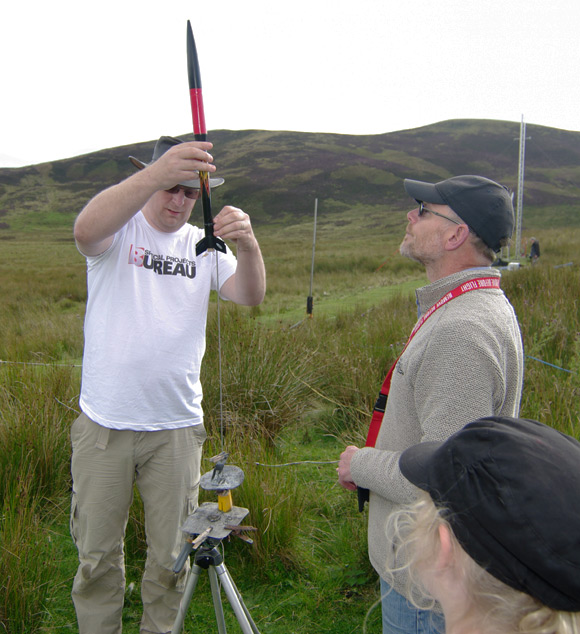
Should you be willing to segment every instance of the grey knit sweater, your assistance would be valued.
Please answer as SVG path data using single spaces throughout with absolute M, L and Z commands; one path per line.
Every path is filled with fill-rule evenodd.
M 368 536 L 370 561 L 378 574 L 388 581 L 385 571 L 391 547 L 385 531 L 386 518 L 396 507 L 413 501 L 417 490 L 399 472 L 398 461 L 401 451 L 422 441 L 443 440 L 476 418 L 493 415 L 518 416 L 523 378 L 523 349 L 520 330 L 513 308 L 500 289 L 472 290 L 452 300 L 434 312 L 417 333 L 399 360 L 393 375 L 387 406 L 375 448 L 363 448 L 354 454 L 351 465 L 352 478 L 357 485 L 370 490 Z M 420 315 L 424 313 L 448 292 L 468 280 L 478 277 L 500 277 L 496 269 L 483 268 L 464 271 L 446 277 L 416 291 Z M 405 594 L 406 575 L 397 574 L 393 585 L 398 592 Z

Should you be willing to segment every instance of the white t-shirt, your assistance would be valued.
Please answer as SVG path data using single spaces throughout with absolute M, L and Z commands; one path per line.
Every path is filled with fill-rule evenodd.
M 85 321 L 85 338 L 80 405 L 85 414 L 94 421 L 108 428 L 144 431 L 179 428 L 203 423 L 202 390 L 199 376 L 201 363 L 205 350 L 205 332 L 210 291 L 220 286 L 236 271 L 236 259 L 229 249 L 227 253 L 206 252 L 196 257 L 195 246 L 204 235 L 202 230 L 187 224 L 175 233 L 164 233 L 152 228 L 140 211 L 115 237 L 112 246 L 102 255 L 87 258 L 88 297 Z

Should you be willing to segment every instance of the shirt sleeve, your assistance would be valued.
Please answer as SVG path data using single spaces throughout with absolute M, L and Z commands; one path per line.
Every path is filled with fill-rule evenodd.
M 419 437 L 410 438 L 408 446 L 421 442 L 444 440 L 470 422 L 484 416 L 490 416 L 500 409 L 505 391 L 505 382 L 500 368 L 501 351 L 492 331 L 476 326 L 468 319 L 455 320 L 452 327 L 444 320 L 438 319 L 439 325 L 431 331 L 428 344 L 414 352 L 410 351 L 410 358 L 406 359 L 408 378 L 402 379 L 411 382 L 410 389 L 413 401 L 409 404 L 415 411 L 419 425 Z M 403 477 L 397 464 L 402 451 L 391 451 L 372 448 L 363 448 L 354 454 L 351 465 L 351 473 L 355 483 L 397 503 L 412 502 L 416 495 L 416 488 Z M 386 416 L 392 415 L 387 404 Z

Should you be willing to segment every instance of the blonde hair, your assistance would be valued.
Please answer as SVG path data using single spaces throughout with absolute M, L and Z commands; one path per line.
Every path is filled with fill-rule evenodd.
M 475 615 L 484 628 L 490 631 L 524 634 L 580 634 L 580 612 L 567 612 L 551 609 L 529 595 L 508 586 L 491 575 L 466 554 L 454 536 L 452 528 L 445 518 L 445 510 L 437 508 L 427 493 L 422 492 L 415 503 L 392 514 L 389 518 L 387 526 L 387 536 L 393 541 L 394 561 L 405 562 L 398 566 L 393 564 L 389 572 L 407 571 L 409 577 L 407 596 L 416 607 L 426 608 L 425 598 L 429 602 L 427 608 L 437 605 L 420 581 L 418 571 L 426 569 L 434 564 L 439 548 L 439 527 L 445 525 L 450 532 L 455 560 L 461 571 L 464 592 L 467 598 L 464 614 Z

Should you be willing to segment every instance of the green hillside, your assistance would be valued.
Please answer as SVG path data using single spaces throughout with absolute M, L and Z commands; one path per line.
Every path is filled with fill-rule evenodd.
M 517 185 L 519 123 L 484 120 L 451 120 L 415 129 L 376 135 L 350 135 L 249 130 L 239 131 L 218 130 L 210 132 L 219 173 L 226 179 L 226 186 L 215 191 L 214 207 L 227 203 L 242 207 L 251 214 L 255 224 L 281 222 L 285 225 L 311 215 L 315 197 L 323 204 L 326 213 L 351 216 L 352 212 L 369 216 L 408 209 L 409 203 L 402 186 L 402 180 L 407 177 L 435 181 L 462 173 L 477 173 L 499 181 L 515 190 Z M 75 216 L 89 198 L 102 189 L 130 175 L 134 169 L 127 159 L 129 153 L 148 161 L 154 144 L 152 140 L 140 144 L 111 148 L 74 158 L 25 167 L 0 169 L 0 238 L 19 232 L 71 226 Z M 580 133 L 527 125 L 525 196 L 525 228 L 579 225 L 580 215 Z

